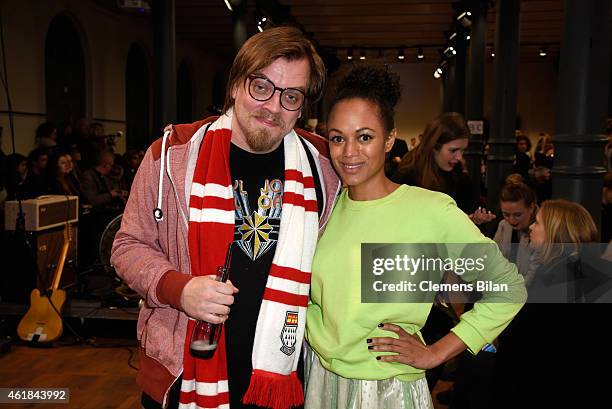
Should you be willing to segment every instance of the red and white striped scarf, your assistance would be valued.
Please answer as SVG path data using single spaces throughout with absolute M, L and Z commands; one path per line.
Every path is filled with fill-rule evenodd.
M 266 285 L 256 327 L 252 358 L 252 373 L 249 387 L 243 399 L 243 403 L 278 409 L 284 409 L 303 404 L 303 390 L 296 371 L 304 334 L 306 309 L 308 300 L 312 262 L 318 231 L 317 201 L 313 178 L 305 148 L 293 130 L 284 137 L 285 179 L 279 237 Z M 217 267 L 223 265 L 229 243 L 234 239 L 235 210 L 229 163 L 232 115 L 231 110 L 211 125 L 204 138 L 195 169 L 189 207 L 189 249 L 193 276 L 215 274 Z M 195 321 L 189 320 L 184 352 L 184 368 L 179 408 L 229 408 L 229 393 L 224 333 L 222 331 L 217 351 L 209 360 L 194 358 L 189 352 L 189 344 Z M 241 292 L 250 290 L 242 287 Z

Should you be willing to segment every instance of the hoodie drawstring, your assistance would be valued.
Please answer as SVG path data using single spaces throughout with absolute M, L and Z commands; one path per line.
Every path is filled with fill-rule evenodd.
M 164 217 L 161 209 L 162 203 L 162 199 L 163 179 L 165 171 L 165 166 L 166 146 L 167 140 L 171 133 L 172 129 L 170 128 L 165 131 L 162 140 L 160 167 L 158 190 L 158 195 L 157 206 L 154 210 L 154 217 L 157 223 L 162 222 Z

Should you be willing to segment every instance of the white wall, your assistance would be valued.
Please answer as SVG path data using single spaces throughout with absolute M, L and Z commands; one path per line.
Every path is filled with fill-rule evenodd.
M 392 65 L 392 70 L 400 75 L 402 90 L 402 98 L 396 108 L 396 126 L 398 130 L 398 136 L 408 141 L 422 132 L 428 122 L 435 118 L 440 112 L 442 101 L 441 80 L 434 79 L 433 74 L 436 65 L 428 63 L 400 63 Z M 517 114 L 521 119 L 522 131 L 530 136 L 535 144 L 540 132 L 555 133 L 555 118 L 557 103 L 557 77 L 552 60 L 544 60 L 540 62 L 526 62 L 519 64 L 517 98 Z M 487 59 L 485 65 L 484 115 L 487 119 L 492 120 L 495 87 L 494 80 L 494 67 L 493 60 Z
M 519 63 L 518 74 L 517 103 L 517 113 L 521 121 L 521 131 L 529 136 L 534 146 L 541 132 L 546 132 L 552 135 L 555 131 L 556 121 L 555 123 L 558 97 L 558 74 L 551 59 L 547 59 L 540 62 L 527 62 Z M 493 115 L 495 86 L 494 81 L 494 63 L 488 59 L 485 68 L 485 116 L 490 119 Z
M 51 20 L 60 12 L 72 16 L 80 33 L 85 55 L 87 94 L 86 104 L 88 117 L 101 120 L 108 133 L 125 130 L 125 67 L 128 51 L 132 43 L 137 42 L 144 46 L 149 57 L 153 56 L 151 19 L 139 16 L 115 12 L 99 6 L 93 0 L 3 0 L 0 5 L 3 17 L 8 74 L 14 111 L 32 113 L 36 115 L 15 115 L 16 146 L 18 152 L 26 154 L 34 147 L 34 130 L 46 119 L 45 92 L 45 38 Z M 434 64 L 424 63 L 402 63 L 391 66 L 401 76 L 402 98 L 396 109 L 396 123 L 399 136 L 407 140 L 421 133 L 428 122 L 440 113 L 441 91 L 440 81 L 433 78 Z M 519 65 L 518 112 L 521 118 L 523 131 L 535 139 L 540 131 L 554 133 L 557 95 L 557 76 L 550 60 L 539 62 L 527 62 Z M 190 61 L 194 78 L 194 95 L 193 108 L 195 118 L 208 116 L 207 107 L 211 104 L 214 74 L 229 69 L 230 61 L 204 53 L 192 44 L 177 42 L 177 66 L 185 57 Z M 485 69 L 485 116 L 490 119 L 492 115 L 494 85 L 493 62 L 488 58 Z M 0 113 L 0 124 L 4 127 L 3 152 L 12 152 L 7 114 Z M 6 94 L 0 89 L 0 111 L 7 111 Z M 125 150 L 125 139 L 118 139 L 118 152 Z
M 408 141 L 413 137 L 416 137 L 424 131 L 425 125 L 440 113 L 442 95 L 441 94 L 441 81 L 434 78 L 433 73 L 436 67 L 434 64 L 422 63 L 404 63 L 391 65 L 393 70 L 399 74 L 402 87 L 402 97 L 396 108 L 396 125 L 398 132 L 398 136 Z
M 53 18 L 61 13 L 69 15 L 80 33 L 84 53 L 86 76 L 86 116 L 104 124 L 106 133 L 113 133 L 120 130 L 125 132 L 125 74 L 128 51 L 133 42 L 143 45 L 149 58 L 153 56 L 151 18 L 119 12 L 102 7 L 92 0 L 1 0 L 0 7 L 3 16 L 8 76 L 13 111 L 29 113 L 34 115 L 14 115 L 14 124 L 17 152 L 27 154 L 34 146 L 34 133 L 37 126 L 46 120 L 45 79 L 45 43 L 47 31 Z M 207 117 L 206 108 L 212 100 L 212 81 L 214 72 L 225 69 L 230 63 L 221 58 L 207 55 L 191 45 L 177 42 L 177 66 L 181 59 L 187 57 L 193 62 L 194 86 L 194 115 Z M 12 152 L 8 115 L 0 112 L 0 123 L 4 128 L 2 148 L 5 153 Z M 6 96 L 3 88 L 0 92 L 0 111 L 8 111 Z M 125 138 L 119 138 L 117 152 L 125 151 Z M 151 65 L 150 78 L 154 78 Z M 149 97 L 153 98 L 152 88 Z

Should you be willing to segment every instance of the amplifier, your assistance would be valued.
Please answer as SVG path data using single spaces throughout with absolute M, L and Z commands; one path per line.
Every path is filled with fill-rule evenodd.
M 57 266 L 63 245 L 64 235 L 64 227 L 57 227 L 39 231 L 30 231 L 23 234 L 15 231 L 5 232 L 0 237 L 0 248 L 6 251 L 0 270 L 0 301 L 28 303 L 31 290 L 35 288 L 42 290 L 47 289 L 51 286 L 55 270 Z M 78 229 L 76 225 L 70 225 L 71 237 L 60 283 L 60 288 L 65 288 L 77 284 L 77 255 Z
M 30 247 L 35 250 L 36 263 L 37 267 L 37 288 L 42 289 L 50 288 L 59 259 L 63 245 L 64 239 L 64 227 L 58 227 L 56 228 L 46 229 L 43 231 L 27 233 L 27 238 L 29 239 Z M 64 288 L 76 284 L 77 280 L 76 265 L 77 267 L 77 253 L 78 231 L 77 225 L 69 225 L 71 237 L 60 282 L 60 288 Z
M 73 223 L 78 221 L 78 208 L 79 210 L 78 196 L 49 195 L 21 201 L 22 207 L 25 217 L 25 231 L 40 231 L 60 226 L 68 222 Z M 19 206 L 18 201 L 6 201 L 5 208 L 5 225 L 6 230 L 15 230 L 16 221 L 19 211 Z

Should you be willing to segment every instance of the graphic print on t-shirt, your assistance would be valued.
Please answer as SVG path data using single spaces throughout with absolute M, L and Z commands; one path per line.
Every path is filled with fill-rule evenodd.
M 242 251 L 252 260 L 256 260 L 273 248 L 278 238 L 282 208 L 283 183 L 280 179 L 265 180 L 263 187 L 259 189 L 260 193 L 257 202 L 257 211 L 251 209 L 247 189 L 242 180 L 235 180 L 233 185 L 235 206 L 235 240 Z

